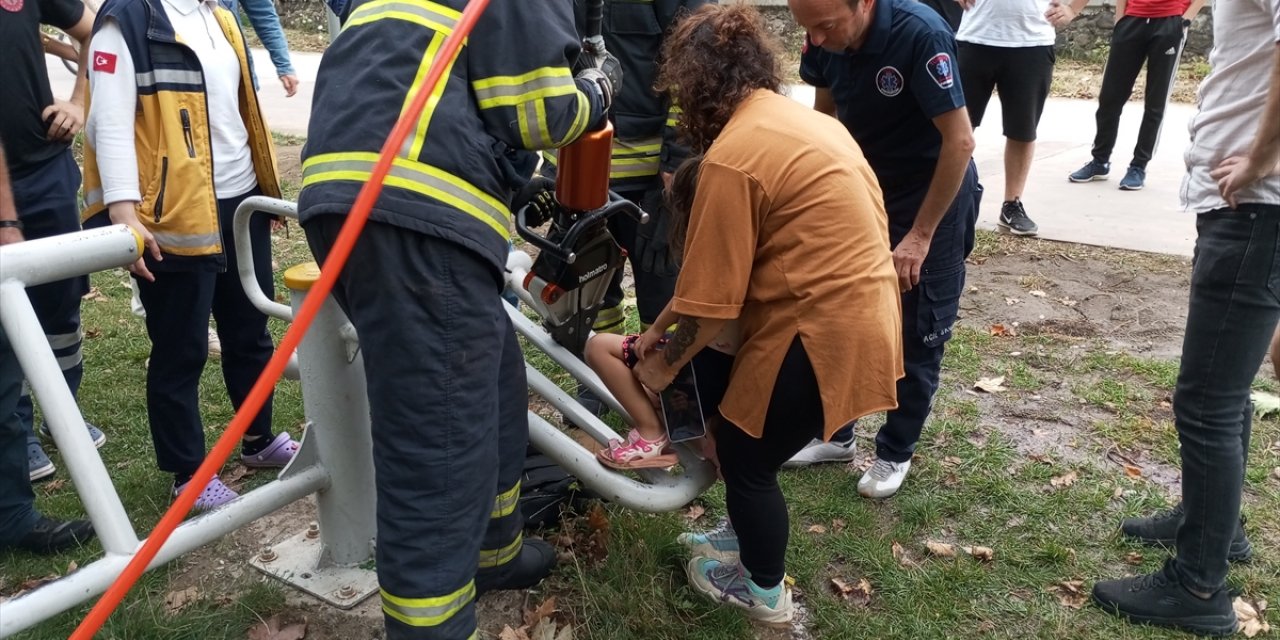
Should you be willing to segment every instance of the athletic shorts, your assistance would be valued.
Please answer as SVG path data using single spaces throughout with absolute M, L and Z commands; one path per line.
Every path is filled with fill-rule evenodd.
M 965 42 L 958 42 L 959 69 L 970 119 L 974 127 L 980 126 L 993 90 L 999 90 L 1003 124 L 1003 134 L 1009 139 L 1026 142 L 1035 141 L 1037 127 L 1050 91 L 1055 60 L 1054 46 L 1014 47 L 997 47 Z

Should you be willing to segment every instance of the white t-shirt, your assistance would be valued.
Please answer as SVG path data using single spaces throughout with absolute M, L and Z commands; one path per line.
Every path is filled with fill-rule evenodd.
M 1056 30 L 1044 15 L 1050 8 L 1051 0 L 977 0 L 976 5 L 965 11 L 955 40 L 990 46 L 1011 48 L 1055 45 Z
M 1228 207 L 1210 173 L 1225 158 L 1248 154 L 1264 116 L 1277 118 L 1280 114 L 1263 114 L 1277 46 L 1280 41 L 1280 0 L 1226 0 L 1213 3 L 1214 45 L 1209 59 L 1211 71 L 1199 88 L 1199 111 L 1189 124 L 1191 140 L 1184 157 L 1188 171 L 1183 180 L 1182 201 L 1186 208 L 1198 214 Z M 1240 191 L 1237 202 L 1280 205 L 1280 176 L 1267 176 Z
M 216 198 L 221 199 L 236 197 L 250 191 L 257 183 L 248 143 L 248 135 L 239 108 L 239 86 L 242 80 L 239 60 L 213 14 L 213 4 L 194 0 L 162 0 L 162 5 L 180 41 L 194 51 L 202 66 L 206 90 Z M 137 93 L 135 68 L 119 25 L 113 20 L 108 20 L 93 37 L 89 50 L 116 56 L 112 72 L 90 68 L 91 106 L 86 125 L 86 134 L 94 147 L 102 180 L 104 203 L 141 200 L 134 133 Z

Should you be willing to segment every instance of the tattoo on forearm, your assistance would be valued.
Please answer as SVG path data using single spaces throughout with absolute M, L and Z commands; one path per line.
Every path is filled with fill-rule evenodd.
M 693 317 L 681 316 L 678 322 L 675 334 L 663 350 L 665 360 L 668 365 L 673 365 L 683 357 L 694 342 L 699 330 L 698 318 Z

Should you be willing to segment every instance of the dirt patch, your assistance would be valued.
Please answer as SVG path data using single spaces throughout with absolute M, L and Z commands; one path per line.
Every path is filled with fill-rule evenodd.
M 1190 262 L 1162 255 L 1097 250 L 1074 245 L 1044 241 L 1017 243 L 997 237 L 995 246 L 972 258 L 967 277 L 967 289 L 961 303 L 962 323 L 982 332 L 999 323 L 1020 334 L 1067 338 L 1098 339 L 1111 347 L 1150 357 L 1171 358 L 1179 356 L 1185 323 Z

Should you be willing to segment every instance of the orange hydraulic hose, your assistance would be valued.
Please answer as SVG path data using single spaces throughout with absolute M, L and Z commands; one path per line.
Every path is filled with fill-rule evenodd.
M 321 270 L 321 275 L 309 292 L 293 322 L 240 409 L 184 490 L 170 507 L 121 574 L 95 605 L 71 636 L 71 640 L 88 640 L 96 634 L 145 570 L 174 530 L 184 519 L 207 484 L 234 451 L 250 423 L 258 414 L 281 376 L 290 358 L 331 290 L 367 220 L 395 157 L 413 129 L 449 63 L 457 56 L 462 44 L 491 0 L 469 0 L 454 30 L 448 35 L 430 68 L 424 84 L 414 96 L 409 108 L 402 114 L 385 143 L 369 180 L 362 188 Z

